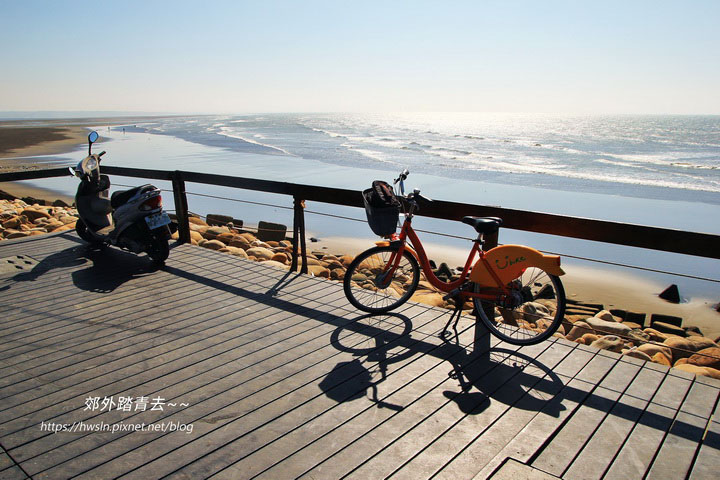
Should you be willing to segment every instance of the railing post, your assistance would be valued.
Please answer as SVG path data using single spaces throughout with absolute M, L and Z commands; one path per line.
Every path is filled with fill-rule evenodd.
M 490 351 L 490 335 L 488 330 L 482 322 L 476 312 L 473 347 L 473 353 L 480 354 Z M 484 240 L 483 249 L 487 251 L 498 246 L 498 232 L 485 235 Z M 484 310 L 487 318 L 494 318 L 494 306 L 489 306 L 485 305 Z
M 190 243 L 191 239 L 190 234 L 188 206 L 184 180 L 180 171 L 174 171 L 172 174 L 172 179 L 173 193 L 177 219 L 178 221 L 178 227 L 179 243 Z
M 296 271 L 298 266 L 298 245 L 300 248 L 300 253 L 302 256 L 302 265 L 299 273 L 307 273 L 308 271 L 305 233 L 304 212 L 305 205 L 304 201 L 296 196 L 293 196 L 294 200 L 293 240 L 293 245 L 291 271 Z

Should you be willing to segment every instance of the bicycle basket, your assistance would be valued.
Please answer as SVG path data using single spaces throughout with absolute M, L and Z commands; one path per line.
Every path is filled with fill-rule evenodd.
M 399 218 L 399 202 L 392 192 L 392 190 L 387 183 L 379 181 L 374 181 L 372 187 L 363 191 L 363 197 L 368 223 L 373 232 L 377 235 L 385 237 L 393 234 L 396 230 Z

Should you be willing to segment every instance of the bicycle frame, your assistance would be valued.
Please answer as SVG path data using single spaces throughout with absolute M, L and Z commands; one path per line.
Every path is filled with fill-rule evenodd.
M 412 214 L 406 216 L 399 235 L 394 235 L 390 243 L 401 242 L 398 250 L 388 262 L 383 273 L 391 278 L 394 271 L 398 266 L 403 253 L 407 249 L 417 260 L 429 283 L 438 290 L 448 293 L 461 288 L 467 281 L 476 256 L 484 263 L 497 285 L 496 287 L 487 287 L 494 293 L 490 294 L 475 293 L 466 291 L 461 292 L 464 297 L 475 297 L 487 300 L 496 300 L 499 295 L 510 293 L 508 289 L 504 286 L 485 259 L 485 252 L 480 246 L 482 241 L 480 237 L 475 240 L 459 278 L 454 281 L 446 282 L 439 279 L 434 273 L 421 241 L 412 227 Z M 408 240 L 413 248 L 406 247 Z

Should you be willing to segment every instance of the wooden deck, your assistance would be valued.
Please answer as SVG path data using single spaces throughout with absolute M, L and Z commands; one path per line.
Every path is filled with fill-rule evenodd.
M 716 478 L 720 469 L 720 426 L 717 418 L 719 382 L 562 340 L 520 349 L 483 335 L 472 352 L 474 327 L 469 317 L 462 320 L 458 344 L 445 344 L 437 337 L 450 312 L 410 304 L 389 316 L 363 317 L 348 304 L 338 283 L 293 274 L 187 244 L 173 249 L 165 269 L 151 272 L 147 259 L 117 250 L 91 251 L 71 233 L 0 243 L 0 259 L 16 258 L 0 269 L 0 478 L 219 478 L 477 478 Z

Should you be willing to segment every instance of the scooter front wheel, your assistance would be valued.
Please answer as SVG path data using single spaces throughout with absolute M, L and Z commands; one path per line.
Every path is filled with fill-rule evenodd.
M 75 229 L 80 238 L 88 243 L 92 246 L 99 246 L 103 243 L 93 236 L 90 232 L 85 224 L 82 219 L 77 219 Z
M 169 255 L 169 247 L 167 239 L 158 237 L 159 236 L 153 236 L 151 240 L 148 248 L 146 252 L 156 266 L 160 267 L 163 266 Z

